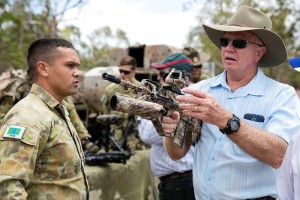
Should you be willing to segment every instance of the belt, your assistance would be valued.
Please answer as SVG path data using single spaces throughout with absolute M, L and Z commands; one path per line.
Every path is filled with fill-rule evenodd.
M 179 173 L 181 172 L 176 172 L 160 177 L 159 176 L 160 181 L 164 181 L 172 179 L 175 179 L 181 177 L 192 176 L 192 170 L 187 171 L 183 172 Z

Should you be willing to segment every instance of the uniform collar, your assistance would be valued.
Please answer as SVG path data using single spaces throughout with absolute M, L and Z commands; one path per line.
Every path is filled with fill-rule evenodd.
M 35 94 L 36 95 L 47 105 L 51 108 L 54 109 L 55 107 L 60 105 L 58 101 L 52 96 L 44 89 L 38 85 L 34 83 L 33 82 L 30 92 Z M 62 106 L 65 107 L 67 106 L 67 104 L 63 99 L 62 104 Z

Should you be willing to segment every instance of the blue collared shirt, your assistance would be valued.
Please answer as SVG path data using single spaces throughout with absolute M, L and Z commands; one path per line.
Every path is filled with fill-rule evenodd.
M 169 156 L 167 152 L 163 146 L 163 137 L 159 135 L 150 120 L 138 118 L 138 127 L 140 136 L 143 142 L 147 144 L 151 145 L 150 156 L 150 163 L 151 169 L 154 175 L 159 177 L 167 175 L 176 172 L 183 172 L 187 171 L 192 170 L 193 164 L 193 155 L 194 147 L 191 148 L 188 153 L 184 157 L 179 160 L 173 161 Z
M 220 132 L 217 126 L 203 122 L 202 133 L 200 140 L 195 147 L 193 171 L 193 177 L 195 194 L 197 199 L 209 199 L 213 200 L 230 199 L 244 199 L 267 196 L 268 195 L 276 196 L 275 182 L 276 178 L 276 170 L 270 166 L 260 161 L 246 153 L 233 142 L 225 135 Z M 251 125 L 275 134 L 289 142 L 293 135 L 300 131 L 300 114 L 299 99 L 294 88 L 286 84 L 280 83 L 265 76 L 259 68 L 256 76 L 245 86 L 238 89 L 232 93 L 226 82 L 226 71 L 211 79 L 205 80 L 192 86 L 194 88 L 200 89 L 209 93 L 224 107 L 233 113 L 245 122 Z M 248 113 L 265 117 L 264 121 L 260 122 L 244 119 L 244 115 Z

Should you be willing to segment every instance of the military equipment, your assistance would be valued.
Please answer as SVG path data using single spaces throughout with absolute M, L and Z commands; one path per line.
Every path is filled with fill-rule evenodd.
M 85 159 L 85 163 L 88 165 L 94 166 L 95 165 L 104 165 L 108 163 L 121 163 L 126 164 L 128 158 L 129 159 L 131 155 L 132 154 L 127 154 L 127 155 L 123 152 L 116 151 L 114 152 L 109 152 L 101 153 L 90 155 L 86 155 Z
M 122 121 L 120 116 L 116 115 L 98 115 L 96 118 L 97 124 L 98 122 L 101 126 L 101 131 L 98 131 L 102 134 L 100 134 L 97 142 L 95 143 L 99 144 L 105 148 L 105 152 L 108 152 L 111 147 L 112 146 L 117 148 L 117 150 L 123 151 L 122 147 L 123 149 L 124 144 L 118 144 L 115 140 L 113 136 L 113 134 L 110 128 L 110 125 L 113 124 L 120 124 Z
M 186 72 L 175 69 L 172 69 L 170 73 L 166 73 L 163 78 L 164 78 L 165 84 L 161 84 L 147 79 L 142 80 L 141 85 L 135 85 L 127 80 L 123 80 L 107 73 L 103 73 L 102 78 L 111 82 L 122 85 L 126 89 L 131 89 L 136 95 L 134 99 L 124 95 L 113 95 L 110 100 L 110 105 L 111 109 L 132 114 L 138 115 L 143 118 L 151 120 L 158 134 L 162 136 L 169 136 L 169 135 L 165 133 L 162 127 L 162 116 L 169 116 L 175 109 L 181 113 L 181 111 L 178 107 L 179 102 L 175 100 L 175 97 L 182 94 L 180 89 L 184 87 L 188 86 L 188 78 Z M 186 132 L 190 137 L 192 142 L 195 142 L 199 137 L 202 122 L 200 120 L 181 115 L 181 116 L 174 133 L 170 137 L 174 137 L 173 143 L 182 148 L 184 143 Z
M 126 164 L 126 160 L 129 159 L 132 154 L 131 153 L 124 150 L 123 148 L 125 141 L 121 145 L 116 142 L 112 132 L 110 129 L 110 125 L 113 124 L 117 124 L 122 123 L 121 117 L 117 115 L 113 115 L 111 114 L 109 115 L 98 115 L 96 118 L 97 123 L 101 124 L 101 128 L 98 140 L 95 142 L 100 146 L 104 146 L 105 148 L 105 152 L 101 152 L 96 154 L 86 153 L 85 156 L 85 160 L 86 164 L 91 165 L 102 165 L 108 163 L 121 163 Z

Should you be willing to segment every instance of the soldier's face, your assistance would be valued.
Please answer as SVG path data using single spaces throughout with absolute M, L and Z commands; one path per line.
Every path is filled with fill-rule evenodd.
M 128 79 L 128 80 L 132 79 L 135 75 L 134 71 L 130 68 L 132 68 L 131 65 L 121 65 L 123 66 L 119 66 L 120 78 L 123 79 Z
M 202 69 L 202 65 L 197 65 L 199 66 L 194 66 L 191 74 L 192 76 L 192 82 L 193 82 L 195 83 L 200 81 L 201 73 Z
M 49 63 L 47 81 L 48 87 L 51 92 L 50 94 L 60 101 L 67 96 L 73 95 L 77 93 L 77 88 L 79 85 L 79 77 L 80 73 L 79 69 L 80 61 L 76 51 L 70 48 L 66 48 L 58 47 L 57 49 L 59 53 L 55 56 L 53 62 Z

